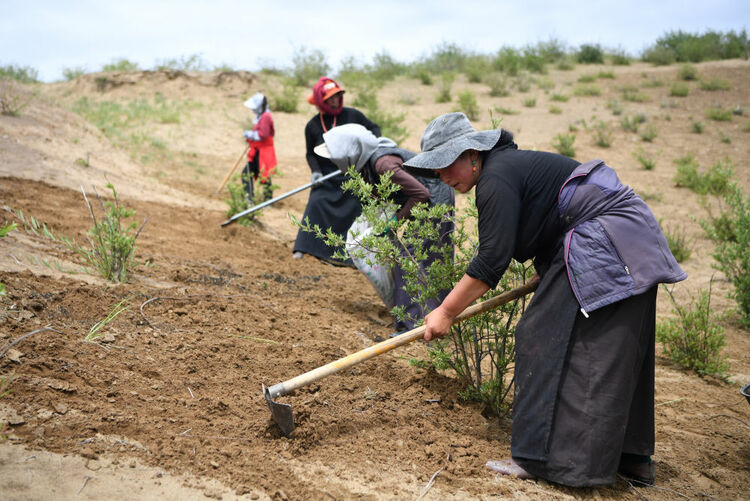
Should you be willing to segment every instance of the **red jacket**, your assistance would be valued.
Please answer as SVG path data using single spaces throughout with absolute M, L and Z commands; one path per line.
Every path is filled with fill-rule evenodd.
M 250 147 L 248 151 L 248 160 L 252 162 L 257 153 L 259 156 L 259 172 L 261 182 L 263 183 L 274 174 L 277 163 L 273 139 L 275 133 L 273 121 L 270 112 L 264 112 L 259 119 L 252 130 L 257 131 L 261 139 L 260 141 L 247 140 Z

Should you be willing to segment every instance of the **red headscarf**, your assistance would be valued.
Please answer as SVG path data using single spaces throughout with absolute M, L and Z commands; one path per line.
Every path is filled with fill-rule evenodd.
M 343 107 L 343 95 L 344 91 L 335 80 L 325 76 L 320 78 L 318 82 L 314 85 L 312 93 L 307 99 L 310 104 L 313 104 L 323 113 L 335 116 L 339 114 Z M 325 101 L 334 95 L 341 93 L 341 103 L 339 107 L 335 109 L 331 108 Z

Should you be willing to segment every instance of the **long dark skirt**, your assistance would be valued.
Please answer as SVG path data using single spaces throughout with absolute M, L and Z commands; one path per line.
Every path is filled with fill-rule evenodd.
M 568 340 L 565 355 L 553 398 L 552 415 L 547 414 L 543 428 L 549 432 L 538 435 L 544 440 L 530 440 L 518 435 L 528 432 L 523 419 L 538 420 L 538 416 L 525 416 L 522 410 L 529 405 L 514 410 L 514 424 L 512 453 L 514 460 L 530 473 L 554 482 L 572 486 L 608 485 L 614 483 L 621 454 L 652 455 L 654 447 L 654 350 L 656 286 L 648 291 L 589 313 L 589 319 L 578 311 Z M 551 395 L 542 393 L 517 395 L 522 402 L 533 398 L 549 399 Z M 547 327 L 553 329 L 558 319 L 551 319 Z M 534 390 L 535 384 L 527 384 L 524 390 Z M 569 296 L 561 301 L 569 304 Z M 533 374 L 525 379 L 536 379 Z
M 351 194 L 342 190 L 341 185 L 346 177 L 342 175 L 327 180 L 311 189 L 302 221 L 309 217 L 310 225 L 319 225 L 324 232 L 328 227 L 345 239 L 347 232 L 354 220 L 361 212 L 360 202 Z M 336 249 L 327 245 L 323 241 L 316 238 L 314 234 L 300 230 L 297 235 L 292 252 L 300 252 L 324 259 L 334 261 L 333 256 Z M 341 263 L 354 266 L 350 259 Z

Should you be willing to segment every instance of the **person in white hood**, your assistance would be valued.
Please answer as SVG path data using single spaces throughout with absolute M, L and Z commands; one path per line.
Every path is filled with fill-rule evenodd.
M 273 198 L 271 177 L 275 172 L 275 168 L 277 164 L 273 138 L 275 134 L 274 124 L 266 97 L 261 93 L 257 93 L 243 103 L 245 107 L 249 108 L 255 113 L 254 126 L 252 130 L 245 130 L 244 135 L 249 145 L 248 156 L 248 162 L 243 171 L 243 179 L 250 201 L 254 204 L 254 195 L 253 180 L 259 180 L 263 188 L 264 201 Z

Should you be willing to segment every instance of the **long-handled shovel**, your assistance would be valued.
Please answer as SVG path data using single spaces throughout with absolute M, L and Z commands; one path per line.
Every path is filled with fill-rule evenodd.
M 215 193 L 219 193 L 223 189 L 226 184 L 245 156 L 246 156 L 249 149 L 249 145 L 247 145 L 241 155 L 226 175 L 221 184 L 217 189 Z
M 285 395 L 296 389 L 316 381 L 341 370 L 352 366 L 423 337 L 426 327 L 421 326 L 377 344 L 315 369 L 291 379 L 269 387 L 262 385 L 262 390 L 274 420 L 285 436 L 289 436 L 295 427 L 291 405 L 275 402 L 273 398 Z M 469 307 L 456 317 L 453 323 L 456 323 L 492 309 L 532 292 L 537 288 L 539 280 L 534 280 L 521 286 L 480 303 Z
M 259 210 L 281 200 L 313 186 L 326 180 L 341 174 L 341 171 L 336 170 L 318 179 L 317 181 L 308 183 L 295 189 L 271 199 L 238 213 L 234 215 L 229 219 L 221 223 L 221 227 L 226 226 L 232 223 L 238 219 L 244 216 Z

